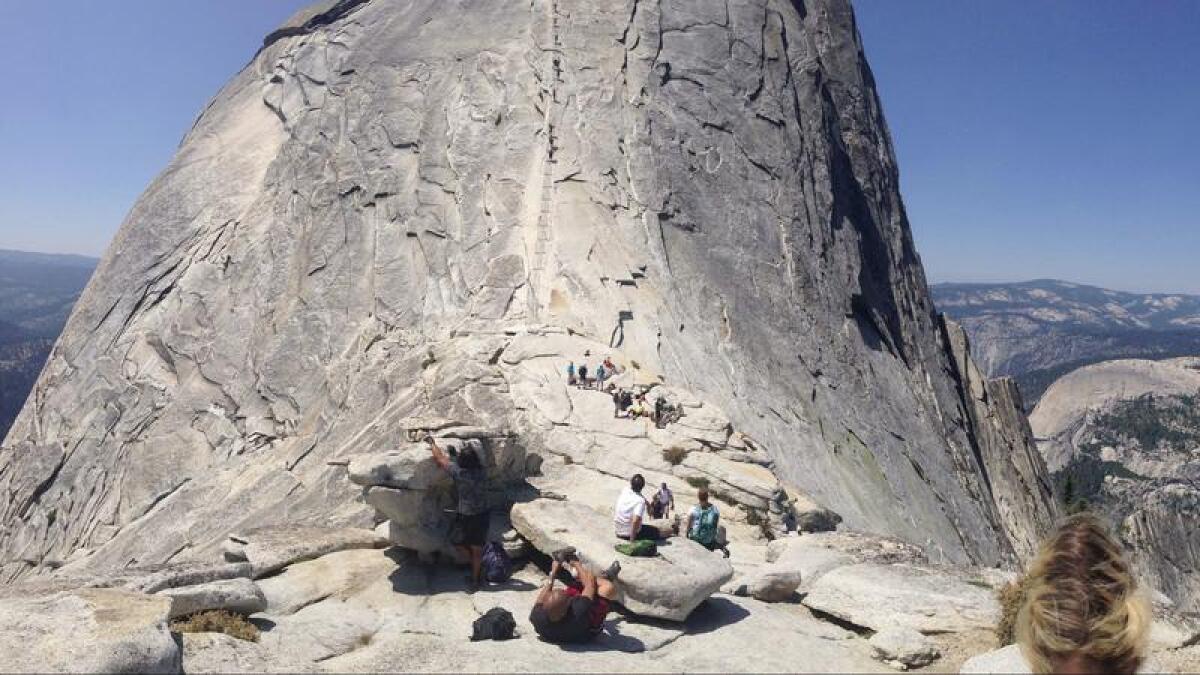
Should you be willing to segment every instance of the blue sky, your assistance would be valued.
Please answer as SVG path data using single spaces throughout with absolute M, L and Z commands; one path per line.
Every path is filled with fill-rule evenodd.
M 1054 2 L 958 0 L 855 0 L 860 27 L 899 156 L 902 190 L 921 254 L 932 281 L 994 281 L 1054 277 L 1136 291 L 1200 291 L 1196 257 L 1200 250 L 1200 61 L 1200 2 L 1189 0 L 1058 0 Z M 306 0 L 119 0 L 61 0 L 6 5 L 5 95 L 0 111 L 0 248 L 100 254 L 139 193 L 165 165 L 194 118 L 218 88 L 251 58 L 264 36 Z

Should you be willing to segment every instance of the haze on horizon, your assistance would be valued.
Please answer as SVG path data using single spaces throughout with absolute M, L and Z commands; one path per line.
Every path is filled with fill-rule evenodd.
M 995 2 L 854 0 L 859 26 L 898 154 L 902 191 L 918 248 L 931 281 L 982 282 L 1053 278 L 1129 291 L 1200 293 L 1193 255 L 1200 250 L 1200 163 L 1195 121 L 1200 118 L 1200 77 L 1195 73 L 1193 47 L 1200 42 L 1200 3 L 1177 0 L 1149 4 L 1102 0 L 1078 0 L 1030 5 Z M 23 3 L 7 8 L 14 42 L 7 64 L 7 102 L 0 116 L 0 248 L 100 256 L 136 198 L 168 162 L 186 130 L 216 91 L 255 54 L 263 36 L 308 0 L 209 0 L 204 3 L 163 3 L 156 0 L 130 0 L 115 4 L 67 0 L 57 3 Z

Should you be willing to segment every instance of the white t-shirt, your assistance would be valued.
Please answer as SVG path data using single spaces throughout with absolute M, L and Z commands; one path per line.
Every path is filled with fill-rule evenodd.
M 633 517 L 639 517 L 644 520 L 646 512 L 646 501 L 639 493 L 633 491 L 631 487 L 626 487 L 619 496 L 614 511 L 614 520 L 616 535 L 622 538 L 628 538 L 631 534 L 630 530 Z

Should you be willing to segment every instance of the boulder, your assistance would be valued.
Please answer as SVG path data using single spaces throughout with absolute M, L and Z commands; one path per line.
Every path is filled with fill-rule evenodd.
M 656 558 L 632 558 L 618 554 L 613 547 L 617 542 L 611 519 L 583 505 L 569 502 L 543 499 L 514 506 L 511 513 L 513 525 L 536 549 L 547 554 L 567 545 L 574 546 L 584 563 L 597 569 L 607 566 L 613 559 L 619 559 L 622 569 L 618 586 L 621 596 L 619 600 L 627 609 L 639 615 L 682 622 L 697 605 L 732 578 L 733 569 L 727 561 L 686 538 L 673 537 L 661 543 Z
M 426 444 L 410 444 L 401 450 L 394 452 L 359 456 L 352 459 L 348 466 L 348 477 L 354 483 L 365 487 L 379 486 L 411 490 L 426 490 L 439 485 L 446 485 L 450 483 L 450 477 L 434 461 Z M 447 442 L 442 445 L 447 449 L 457 446 Z
M 802 575 L 798 569 L 782 564 L 775 563 L 763 566 L 737 580 L 730 586 L 725 587 L 733 595 L 744 597 L 748 596 L 764 602 L 783 602 L 792 598 L 801 585 Z
M 266 612 L 272 615 L 290 614 L 326 598 L 339 597 L 353 593 L 366 584 L 387 579 L 397 568 L 397 551 L 354 549 L 335 553 L 312 560 L 291 565 L 281 573 L 257 582 L 267 601 Z
M 800 532 L 808 533 L 835 531 L 842 520 L 840 515 L 818 503 L 811 495 L 794 488 L 788 487 L 787 494 L 795 519 L 795 529 Z
M 171 619 L 209 610 L 225 610 L 240 614 L 248 615 L 266 610 L 267 602 L 263 592 L 255 582 L 244 578 L 214 581 L 203 584 L 166 589 L 157 593 L 172 599 L 170 614 Z
M 1025 660 L 1018 645 L 1014 644 L 969 658 L 961 667 L 959 672 L 965 674 L 983 674 L 1004 673 L 1016 675 L 1025 675 L 1033 672 Z
M 869 643 L 876 658 L 903 669 L 924 667 L 939 658 L 941 654 L 933 640 L 919 632 L 908 628 L 893 627 L 883 629 L 870 638 Z
M 372 530 L 353 528 L 325 528 L 298 526 L 281 526 L 252 529 L 239 534 L 230 535 L 225 552 L 226 559 L 240 559 L 249 562 L 251 569 L 251 576 L 256 579 L 268 575 L 296 562 L 309 560 L 338 551 L 351 549 L 380 548 L 387 545 L 387 541 L 380 538 Z
M 388 539 L 393 545 L 426 554 L 451 550 L 449 537 L 455 518 L 454 511 L 456 504 L 454 495 L 448 484 L 444 489 L 420 490 L 407 490 L 384 487 L 372 487 L 367 490 L 366 501 L 383 517 L 388 518 Z
M 852 624 L 877 631 L 893 627 L 907 628 L 926 633 L 957 632 L 994 627 L 1001 612 L 992 590 L 969 583 L 948 571 L 934 570 L 908 565 L 886 565 L 864 563 L 832 569 L 816 582 L 803 601 L 806 606 Z
M 0 601 L 0 672 L 135 672 L 168 673 L 181 671 L 181 653 L 167 626 L 171 603 L 169 598 L 113 589 L 81 589 L 76 591 L 29 597 L 9 597 Z
M 427 555 L 439 552 L 451 552 L 449 534 L 453 525 L 456 499 L 452 478 L 433 461 L 427 444 L 410 444 L 399 451 L 355 457 L 349 462 L 348 475 L 351 481 L 366 488 L 366 502 L 375 508 L 380 517 L 388 520 L 388 539 L 392 544 Z M 528 469 L 540 470 L 540 462 L 527 455 L 523 447 L 507 436 L 494 436 L 478 440 L 484 464 L 488 467 L 490 499 L 494 507 L 511 499 L 507 491 L 523 483 Z M 438 442 L 446 450 L 459 450 L 467 440 L 456 438 L 439 438 Z
M 166 589 L 205 584 L 218 581 L 252 577 L 253 567 L 247 562 L 228 562 L 206 563 L 189 562 L 185 564 L 170 565 L 155 569 L 124 584 L 125 589 L 146 593 L 157 593 Z
M 806 592 L 823 576 L 832 569 L 852 564 L 856 561 L 849 555 L 835 550 L 813 545 L 805 545 L 810 538 L 788 537 L 770 542 L 767 547 L 766 558 L 769 568 L 775 569 L 792 570 L 800 577 L 800 584 L 796 590 Z

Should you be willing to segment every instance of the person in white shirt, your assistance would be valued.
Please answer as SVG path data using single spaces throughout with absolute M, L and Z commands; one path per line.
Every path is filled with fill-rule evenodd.
M 633 542 L 638 539 L 658 540 L 667 536 L 659 528 L 644 524 L 648 506 L 647 500 L 641 495 L 641 491 L 645 486 L 645 478 L 639 474 L 635 474 L 631 479 L 629 487 L 624 489 L 618 497 L 614 511 L 614 521 L 616 537 Z

